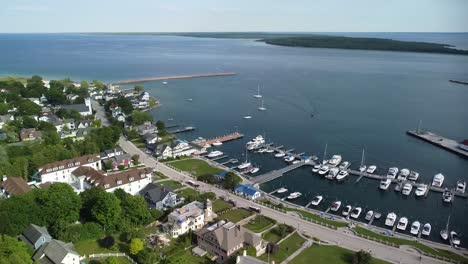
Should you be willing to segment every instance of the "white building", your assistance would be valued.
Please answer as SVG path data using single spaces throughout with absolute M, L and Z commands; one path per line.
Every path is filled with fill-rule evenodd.
M 75 110 L 79 112 L 81 116 L 85 116 L 92 115 L 92 107 L 90 98 L 85 98 L 85 103 L 83 104 L 77 104 L 67 105 L 63 105 L 62 108 L 65 109 L 70 112 L 71 110 Z
M 72 176 L 72 172 L 81 166 L 85 166 L 90 167 L 97 170 L 101 170 L 101 166 L 100 157 L 98 154 L 94 154 L 90 155 L 86 155 L 79 157 L 71 159 L 59 161 L 43 165 L 43 166 L 38 169 L 39 174 L 41 178 L 41 183 L 50 182 L 62 182 L 70 184 L 75 181 L 74 177 Z
M 167 232 L 174 238 L 186 233 L 190 230 L 194 231 L 200 229 L 208 222 L 217 217 L 217 216 L 212 210 L 212 203 L 209 199 L 204 204 L 200 202 L 195 201 L 175 210 L 170 214 L 168 215 L 168 219 L 167 223 L 165 227 Z

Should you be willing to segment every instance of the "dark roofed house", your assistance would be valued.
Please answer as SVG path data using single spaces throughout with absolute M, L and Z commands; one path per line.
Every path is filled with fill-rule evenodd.
M 41 137 L 41 132 L 36 130 L 35 128 L 23 128 L 25 129 L 21 129 L 20 133 L 20 137 L 21 141 L 26 141 L 40 139 Z
M 31 187 L 20 177 L 9 177 L 3 176 L 2 187 L 2 192 L 8 197 L 14 195 L 19 195 L 27 192 L 31 190 Z
M 58 240 L 52 239 L 50 242 L 44 245 L 33 255 L 33 259 L 35 263 L 46 264 L 80 264 L 80 256 L 76 251 L 72 243 L 65 243 Z
M 166 185 L 162 186 L 157 184 L 150 183 L 138 193 L 143 196 L 147 203 L 149 208 L 156 208 L 160 210 L 165 210 L 168 208 L 172 208 L 178 205 L 183 203 L 185 199 L 183 197 L 179 197 L 172 189 L 172 188 Z
M 27 245 L 35 250 L 37 250 L 44 244 L 50 242 L 52 238 L 45 227 L 41 227 L 33 224 L 30 224 L 23 232 L 20 236 L 19 239 L 21 240 Z

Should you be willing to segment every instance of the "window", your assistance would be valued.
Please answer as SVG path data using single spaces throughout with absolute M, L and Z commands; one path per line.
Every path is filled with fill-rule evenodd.
M 129 180 L 129 181 L 133 181 L 134 179 L 134 177 L 130 177 Z
M 60 167 L 59 165 L 59 169 L 63 169 L 64 167 L 62 164 Z
M 123 181 L 119 180 L 118 179 L 117 184 L 121 185 L 119 184 L 122 184 L 122 182 Z
M 107 183 L 105 186 L 104 184 L 104 188 L 106 188 L 106 189 L 110 187 L 109 183 L 108 185 Z
M 75 165 L 75 166 L 79 166 L 80 164 L 80 162 L 76 162 Z
M 45 237 L 42 237 L 42 242 L 45 242 Z

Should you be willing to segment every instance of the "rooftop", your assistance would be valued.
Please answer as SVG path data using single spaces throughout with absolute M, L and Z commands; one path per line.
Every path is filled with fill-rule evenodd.
M 67 168 L 71 168 L 80 166 L 100 161 L 100 157 L 99 154 L 93 154 L 89 155 L 86 155 L 74 158 L 50 163 L 46 164 L 39 168 L 39 172 L 43 173 L 44 171 L 48 173 L 53 171 L 62 170 Z
M 25 193 L 31 190 L 31 187 L 20 177 L 10 177 L 12 176 L 8 177 L 2 182 L 2 186 L 8 194 L 13 195 L 17 195 Z

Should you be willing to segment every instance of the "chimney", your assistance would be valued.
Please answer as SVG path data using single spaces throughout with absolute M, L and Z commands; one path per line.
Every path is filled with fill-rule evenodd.
M 236 259 L 236 264 L 240 263 L 240 256 L 237 256 Z
M 5 175 L 4 174 L 2 180 L 3 182 L 7 180 L 7 176 Z
M 246 250 L 243 250 L 243 256 L 247 256 Z

